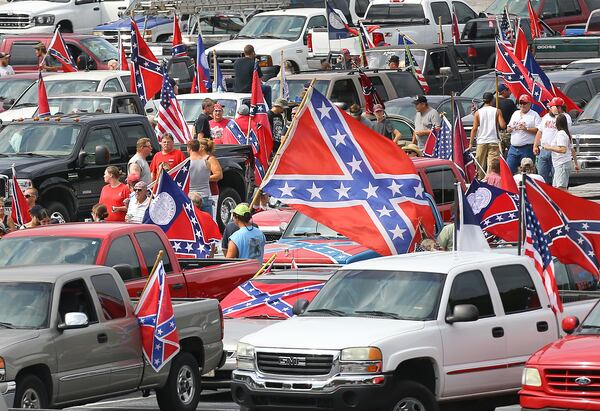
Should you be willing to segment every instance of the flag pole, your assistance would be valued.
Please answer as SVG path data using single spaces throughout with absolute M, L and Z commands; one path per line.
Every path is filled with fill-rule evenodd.
M 463 200 L 459 200 L 459 196 L 463 193 L 459 192 L 460 182 L 454 182 L 455 189 L 455 202 L 454 200 L 455 208 L 454 222 L 453 243 L 453 251 L 457 251 L 458 231 L 458 227 L 461 223 L 460 218 L 461 212 L 460 205 Z
M 521 174 L 521 180 L 519 184 L 519 209 L 518 232 L 518 255 L 522 255 L 522 248 L 523 226 L 524 218 L 523 220 L 524 208 L 524 182 L 526 177 L 524 171 Z
M 300 103 L 297 107 L 297 111 L 292 119 L 290 124 L 283 137 L 282 136 L 280 145 L 267 169 L 263 178 L 263 181 L 268 177 L 272 170 L 273 166 L 276 162 L 281 154 L 282 149 L 287 141 L 289 135 L 291 130 L 295 127 L 295 123 L 297 120 L 297 115 L 302 109 L 306 103 L 307 97 L 309 95 L 309 91 L 313 88 L 316 81 L 313 77 L 309 86 Z M 255 191 L 250 207 L 252 209 L 257 202 L 262 192 L 260 188 Z
M 282 50 L 281 49 L 280 56 L 280 88 L 279 97 L 282 98 L 284 97 L 284 76 L 283 72 L 285 69 L 284 55 L 284 51 Z
M 212 91 L 215 92 L 218 90 L 219 86 L 218 82 L 217 81 L 217 60 L 216 51 L 213 50 L 212 54 L 213 58 L 213 82 L 214 86 Z
M 163 250 L 160 250 L 157 255 L 155 262 L 151 271 L 147 278 L 143 288 L 140 294 L 140 296 L 144 294 L 145 291 L 150 280 L 155 272 L 157 268 L 158 264 L 162 259 L 164 252 Z M 133 310 L 137 309 L 137 305 L 139 304 L 139 300 L 138 299 L 138 304 L 136 304 L 136 308 Z
M 268 259 L 256 273 L 252 278 L 253 279 L 257 277 L 263 273 L 275 259 L 277 255 L 275 252 L 269 259 Z

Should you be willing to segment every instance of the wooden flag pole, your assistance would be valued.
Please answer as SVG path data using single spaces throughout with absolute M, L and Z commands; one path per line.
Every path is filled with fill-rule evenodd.
M 280 88 L 279 97 L 282 98 L 284 97 L 284 75 L 285 65 L 284 56 L 284 52 L 285 51 L 281 50 L 280 55 Z
M 275 259 L 277 254 L 273 254 L 262 266 L 256 273 L 252 278 L 253 279 L 257 277 L 263 273 Z
M 164 252 L 163 250 L 160 250 L 157 255 L 155 262 L 151 271 L 147 278 L 143 289 L 139 295 L 142 296 L 144 293 L 147 287 L 150 280 L 155 272 L 157 268 L 158 264 L 162 259 Z M 138 299 L 138 304 L 136 304 L 136 310 L 139 303 Z

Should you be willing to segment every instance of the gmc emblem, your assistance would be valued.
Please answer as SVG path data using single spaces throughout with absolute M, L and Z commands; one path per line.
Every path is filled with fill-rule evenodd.
M 279 365 L 286 366 L 296 366 L 305 367 L 306 365 L 306 358 L 302 357 L 282 356 L 280 357 L 279 358 Z

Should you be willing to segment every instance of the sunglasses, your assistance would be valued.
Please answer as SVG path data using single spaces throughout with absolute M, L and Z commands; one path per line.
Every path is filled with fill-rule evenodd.
M 139 192 L 146 191 L 144 189 L 134 189 L 134 192 Z
M 33 197 L 33 196 L 29 194 L 25 194 L 24 197 L 28 199 L 29 198 Z
M 519 103 L 520 105 L 524 105 L 531 104 L 529 102 L 521 101 Z

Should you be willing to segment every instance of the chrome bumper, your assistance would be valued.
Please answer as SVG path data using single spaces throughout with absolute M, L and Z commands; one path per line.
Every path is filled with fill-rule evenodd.
M 13 407 L 15 394 L 16 390 L 16 381 L 8 381 L 6 382 L 0 382 L 0 393 L 2 397 L 0 400 L 4 399 L 8 408 Z

